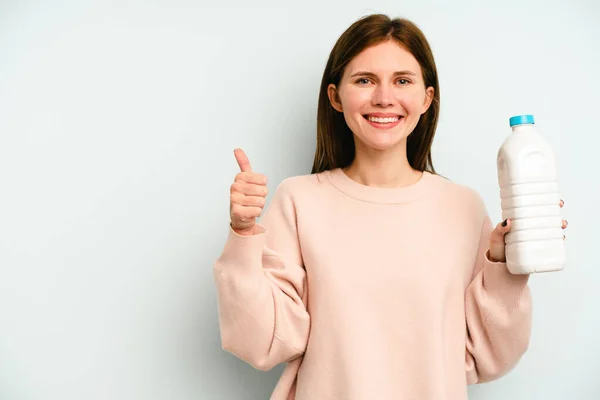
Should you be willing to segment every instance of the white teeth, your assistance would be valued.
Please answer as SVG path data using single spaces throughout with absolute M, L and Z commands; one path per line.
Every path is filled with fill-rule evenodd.
M 376 117 L 368 116 L 368 120 L 372 122 L 381 123 L 392 123 L 398 121 L 400 118 L 400 116 L 392 117 L 380 118 Z

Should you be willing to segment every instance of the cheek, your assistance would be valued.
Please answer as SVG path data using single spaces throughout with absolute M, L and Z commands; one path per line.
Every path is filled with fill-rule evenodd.
M 370 98 L 370 93 L 366 90 L 354 90 L 350 89 L 345 91 L 340 97 L 343 107 L 346 112 L 354 114 L 354 113 L 358 112 L 367 105 L 369 104 Z
M 421 90 L 412 90 L 404 93 L 402 97 L 399 100 L 401 105 L 410 113 L 421 113 L 423 109 L 425 102 L 425 93 Z

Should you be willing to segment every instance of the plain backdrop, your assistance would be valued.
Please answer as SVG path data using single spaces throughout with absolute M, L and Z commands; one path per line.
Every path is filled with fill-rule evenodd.
M 494 222 L 500 222 L 500 208 L 495 165 L 496 151 L 510 130 L 507 119 L 515 114 L 534 114 L 538 128 L 556 150 L 567 229 L 568 262 L 565 271 L 533 276 L 534 320 L 530 349 L 515 369 L 496 382 L 469 387 L 472 400 L 591 400 L 600 398 L 600 257 L 598 251 L 599 135 L 600 5 L 596 0 L 475 2 L 471 1 L 298 1 L 291 3 L 171 1 L 0 1 L 0 400 L 127 400 L 268 399 L 283 367 L 261 373 L 221 349 L 212 266 L 222 249 L 229 225 L 229 187 L 237 171 L 233 148 L 245 148 L 256 171 L 269 175 L 270 194 L 285 177 L 310 173 L 314 151 L 318 87 L 328 54 L 339 35 L 359 17 L 375 12 L 410 18 L 423 29 L 434 51 L 441 81 L 441 119 L 432 151 L 437 172 L 482 193 Z

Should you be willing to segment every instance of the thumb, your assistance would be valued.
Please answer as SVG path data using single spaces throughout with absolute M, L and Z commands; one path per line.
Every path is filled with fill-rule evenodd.
M 510 231 L 511 227 L 511 219 L 506 219 L 502 222 L 497 224 L 494 230 L 492 231 L 490 239 L 494 242 L 504 242 L 504 236 Z
M 242 149 L 235 149 L 234 152 L 235 157 L 238 164 L 240 168 L 241 172 L 251 172 L 252 170 L 249 160 L 245 153 Z

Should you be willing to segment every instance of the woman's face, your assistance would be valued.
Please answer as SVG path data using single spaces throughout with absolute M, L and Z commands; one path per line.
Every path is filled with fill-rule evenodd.
M 434 96 L 434 87 L 425 88 L 420 65 L 412 54 L 401 47 L 397 42 L 390 40 L 366 49 L 355 57 L 347 66 L 338 86 L 330 84 L 328 88 L 329 99 L 334 109 L 343 113 L 347 124 L 354 134 L 357 147 L 364 146 L 379 150 L 387 150 L 404 144 L 408 136 L 416 126 L 421 115 L 426 112 Z

